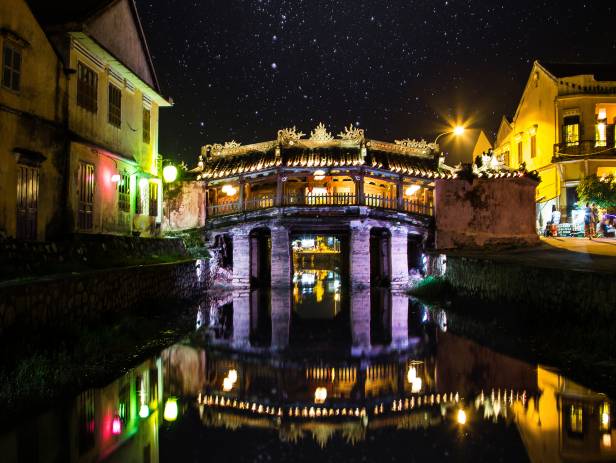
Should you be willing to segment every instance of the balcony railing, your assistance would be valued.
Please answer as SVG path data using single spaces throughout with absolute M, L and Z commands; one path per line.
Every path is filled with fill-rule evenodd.
M 575 157 L 581 156 L 579 157 L 601 154 L 612 155 L 616 155 L 615 141 L 613 138 L 604 141 L 588 140 L 584 140 L 574 143 L 569 143 L 565 142 L 554 145 L 554 153 L 555 157 L 563 156 L 564 157 L 570 156 Z
M 363 196 L 363 200 L 359 200 L 358 196 L 354 194 L 339 194 L 317 195 L 289 194 L 283 196 L 281 206 L 321 207 L 334 206 L 346 206 L 361 205 L 374 208 L 391 210 L 429 216 L 433 216 L 433 209 L 430 203 L 420 200 L 403 199 L 399 204 L 397 197 L 389 196 L 371 195 L 367 194 Z M 214 205 L 210 205 L 207 212 L 209 217 L 215 217 L 271 208 L 277 206 L 275 195 L 262 195 L 251 197 L 243 201 L 243 205 L 238 201 Z

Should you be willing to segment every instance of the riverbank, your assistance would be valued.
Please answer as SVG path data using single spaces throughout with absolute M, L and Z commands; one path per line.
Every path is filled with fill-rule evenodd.
M 454 251 L 446 253 L 446 263 L 443 278 L 459 295 L 490 301 L 500 302 L 532 308 L 552 316 L 581 316 L 598 317 L 609 322 L 616 322 L 616 313 L 614 305 L 616 298 L 616 255 L 571 251 L 562 247 L 555 247 L 543 240 L 540 245 L 535 247 L 493 251 L 487 250 L 463 251 Z
M 194 298 L 179 299 L 174 302 L 154 303 L 134 308 L 131 312 L 106 318 L 97 324 L 68 324 L 59 329 L 52 330 L 42 329 L 26 333 L 15 332 L 8 336 L 3 336 L 0 345 L 0 355 L 3 360 L 0 369 L 0 428 L 12 426 L 21 419 L 48 408 L 50 403 L 56 403 L 71 398 L 86 388 L 102 386 L 138 363 L 181 339 L 194 330 L 198 308 L 204 301 Z

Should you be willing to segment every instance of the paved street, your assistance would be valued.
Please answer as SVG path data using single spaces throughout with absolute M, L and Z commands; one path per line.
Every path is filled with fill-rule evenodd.
M 547 244 L 554 247 L 578 253 L 588 253 L 592 254 L 616 257 L 616 239 L 612 238 L 599 238 L 591 240 L 584 238 L 572 238 L 550 237 L 548 238 L 542 238 L 542 241 Z

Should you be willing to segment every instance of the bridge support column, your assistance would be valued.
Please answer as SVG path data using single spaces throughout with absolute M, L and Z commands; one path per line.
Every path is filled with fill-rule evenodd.
M 367 288 L 351 290 L 351 312 L 350 316 L 351 320 L 352 340 L 352 355 L 361 355 L 368 352 L 371 347 L 371 340 L 370 331 L 371 317 L 370 290 Z
M 351 221 L 350 254 L 350 280 L 351 286 L 359 288 L 370 287 L 370 227 L 360 221 Z
M 408 272 L 408 230 L 404 227 L 393 227 L 391 230 L 391 285 L 392 289 L 405 289 L 408 285 L 409 281 Z
M 283 226 L 277 225 L 271 227 L 271 288 L 287 288 L 291 286 L 291 258 L 289 232 L 287 228 Z
M 283 350 L 289 345 L 289 335 L 291 312 L 291 305 L 290 292 L 285 289 L 273 289 L 271 293 L 271 320 L 272 324 L 271 347 L 274 350 Z
M 233 270 L 232 283 L 235 288 L 250 288 L 250 240 L 249 233 L 245 230 L 241 228 L 232 230 L 233 266 Z
M 409 301 L 408 297 L 406 294 L 399 292 L 392 293 L 391 320 L 391 346 L 395 348 L 406 348 L 408 345 L 408 323 Z
M 250 299 L 248 291 L 238 291 L 233 293 L 233 346 L 237 348 L 245 348 L 250 347 Z

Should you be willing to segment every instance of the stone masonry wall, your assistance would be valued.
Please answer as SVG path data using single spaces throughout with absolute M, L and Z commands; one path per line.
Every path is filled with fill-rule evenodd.
M 476 178 L 471 181 L 460 179 L 436 180 L 435 193 L 435 208 L 436 230 L 435 247 L 439 250 L 462 248 L 476 248 L 488 246 L 538 245 L 539 239 L 535 229 L 535 193 L 537 182 L 525 177 L 492 179 Z
M 42 278 L 34 282 L 28 281 L 22 283 L 0 284 L 0 333 L 16 328 L 25 329 L 48 328 L 93 322 L 107 316 L 133 310 L 148 303 L 159 304 L 168 301 L 194 297 L 201 285 L 195 261 L 188 260 L 181 262 L 96 271 L 78 275 L 65 275 L 61 277 Z
M 445 278 L 460 294 L 500 303 L 518 304 L 522 307 L 536 307 L 553 314 L 574 313 L 590 314 L 594 317 L 613 317 L 614 303 L 616 299 L 616 284 L 614 284 L 614 275 L 565 269 L 550 269 L 496 262 L 486 259 L 471 258 L 447 255 Z
M 205 225 L 205 191 L 201 182 L 195 181 L 186 181 L 168 185 L 165 185 L 165 196 L 163 204 L 163 231 L 178 231 L 204 227 Z

